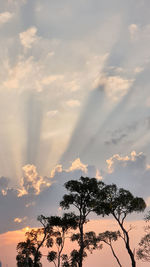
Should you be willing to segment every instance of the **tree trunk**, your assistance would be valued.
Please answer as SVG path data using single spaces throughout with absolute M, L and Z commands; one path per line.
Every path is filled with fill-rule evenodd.
M 79 228 L 80 230 L 80 243 L 79 258 L 79 267 L 82 267 L 83 257 L 84 247 L 83 232 L 83 225 L 82 222 Z
M 122 267 L 122 266 L 116 254 L 115 253 L 115 252 L 111 244 L 110 245 L 113 255 L 115 258 L 119 266 Z
M 60 267 L 60 254 L 59 252 L 58 259 L 58 267 Z
M 123 223 L 122 223 L 117 219 L 118 222 L 125 236 L 123 239 L 124 239 L 125 245 L 131 260 L 132 267 L 136 267 L 136 263 L 133 252 L 132 251 L 130 247 L 129 237 L 128 233 L 124 227 L 123 228 Z
M 37 267 L 38 254 L 37 251 L 34 258 L 34 265 L 32 266 Z

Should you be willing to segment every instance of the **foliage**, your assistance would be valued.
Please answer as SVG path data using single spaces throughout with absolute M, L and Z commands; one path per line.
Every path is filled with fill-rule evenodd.
M 17 248 L 17 250 L 18 254 L 16 258 L 18 266 L 20 266 L 21 267 L 22 261 L 25 267 L 26 262 L 29 266 L 29 262 L 32 267 L 38 267 L 42 266 L 40 262 L 42 255 L 40 251 L 40 248 L 45 244 L 43 243 L 47 240 L 48 243 L 52 245 L 53 244 L 51 236 L 53 232 L 53 231 L 52 227 L 47 224 L 44 217 L 43 216 L 39 216 L 38 219 L 42 225 L 44 227 L 36 229 L 31 229 L 31 231 L 30 232 L 26 232 L 26 240 L 27 241 L 18 243 Z
M 29 266 L 33 267 L 34 266 L 38 267 L 42 266 L 40 264 L 41 253 L 39 251 L 38 253 L 36 262 L 35 264 L 33 259 L 36 253 L 35 245 L 33 241 L 28 238 L 27 239 L 25 242 L 22 242 L 18 243 L 17 248 L 18 254 L 16 258 L 17 262 L 17 266 L 19 267 L 24 266 Z
M 148 225 L 145 227 L 145 231 L 146 233 L 143 238 L 142 236 L 140 243 L 139 241 L 139 247 L 137 251 L 137 257 L 139 260 L 146 261 L 150 262 L 150 225 Z M 145 221 L 148 223 L 150 220 L 150 212 L 148 212 L 145 217 Z
M 48 254 L 47 258 L 49 262 L 53 262 L 55 266 L 59 267 L 61 263 L 61 259 L 63 258 L 63 254 L 62 254 L 64 247 L 65 243 L 65 239 L 69 236 L 67 236 L 69 232 L 72 228 L 74 230 L 76 229 L 78 224 L 74 213 L 64 213 L 62 217 L 58 216 L 54 216 L 48 217 L 46 219 L 49 225 L 53 227 L 53 243 L 55 244 L 57 251 L 50 251 Z M 49 247 L 49 240 L 47 243 L 47 247 Z
M 103 191 L 103 201 L 99 200 L 98 200 L 97 204 L 98 204 L 95 210 L 98 214 L 108 215 L 112 214 L 116 219 L 123 223 L 126 217 L 133 212 L 141 212 L 145 210 L 146 205 L 143 199 L 138 197 L 134 197 L 131 192 L 122 188 L 118 189 L 116 185 L 112 184 L 113 185 L 106 185 Z
M 129 231 L 132 229 L 127 230 L 124 223 L 127 216 L 134 212 L 141 212 L 145 210 L 146 205 L 143 199 L 138 197 L 134 197 L 129 191 L 122 188 L 118 189 L 115 184 L 109 185 L 105 185 L 102 181 L 98 181 L 96 178 L 80 177 L 80 180 L 70 180 L 65 185 L 66 190 L 67 188 L 68 193 L 64 195 L 60 205 L 63 209 L 71 209 L 76 212 L 64 213 L 63 216 L 54 216 L 46 217 L 42 215 L 37 218 L 42 225 L 42 227 L 37 229 L 33 229 L 29 232 L 26 233 L 26 240 L 23 242 L 18 242 L 17 249 L 18 254 L 16 258 L 18 267 L 40 267 L 42 266 L 40 262 L 42 255 L 40 250 L 45 245 L 49 250 L 47 257 L 48 261 L 53 263 L 57 267 L 82 267 L 84 258 L 86 257 L 88 251 L 92 253 L 96 249 L 102 248 L 102 243 L 108 244 L 119 266 L 122 267 L 121 263 L 114 250 L 113 246 L 113 242 L 117 241 L 119 237 L 123 240 L 126 248 L 131 260 L 132 267 L 136 266 L 135 256 L 130 246 L 130 240 Z M 98 215 L 107 216 L 112 215 L 117 222 L 121 230 L 116 232 L 108 231 L 101 233 L 97 236 L 93 231 L 85 232 L 84 227 L 88 220 L 88 216 L 91 212 L 94 212 Z M 136 256 L 140 259 L 150 261 L 150 232 L 142 238 L 139 244 L 139 249 Z M 72 242 L 77 241 L 79 249 L 73 249 L 70 254 L 63 254 L 66 238 L 70 238 Z M 150 220 L 150 212 L 145 219 Z M 78 229 L 77 233 L 74 231 Z M 70 232 L 73 230 L 73 234 Z
M 150 233 L 149 233 L 145 235 L 141 240 L 139 244 L 139 249 L 137 251 L 137 258 L 143 261 L 147 261 L 150 262 Z
M 60 202 L 60 206 L 65 209 L 69 209 L 71 205 L 72 206 L 76 209 L 77 209 L 78 213 L 76 217 L 78 221 L 79 234 L 78 243 L 80 248 L 79 251 L 79 267 L 82 267 L 83 258 L 85 248 L 84 243 L 84 228 L 83 230 L 84 225 L 87 221 L 87 216 L 93 211 L 94 211 L 95 206 L 97 197 L 100 191 L 104 187 L 104 183 L 100 181 L 98 182 L 96 178 L 80 177 L 80 179 L 78 180 L 72 180 L 68 181 L 65 185 L 66 188 L 69 192 L 69 194 L 65 194 L 62 201 Z
M 109 246 L 113 255 L 115 258 L 119 266 L 122 267 L 122 266 L 118 257 L 115 252 L 113 247 L 112 242 L 119 240 L 117 239 L 121 237 L 120 231 L 106 231 L 104 232 L 99 234 L 97 239 L 98 239 L 99 242 L 103 242 Z
M 130 245 L 129 231 L 125 229 L 124 223 L 126 216 L 134 212 L 143 212 L 146 206 L 145 202 L 142 198 L 136 197 L 133 196 L 129 191 L 122 188 L 118 189 L 116 185 L 112 184 L 113 185 L 106 185 L 103 191 L 103 197 L 104 197 L 103 201 L 99 200 L 97 201 L 97 205 L 95 209 L 96 213 L 98 214 L 102 214 L 103 216 L 112 214 L 113 216 L 119 225 L 123 234 L 122 238 L 123 238 L 124 243 L 131 260 L 132 266 L 132 267 L 136 267 L 135 257 Z

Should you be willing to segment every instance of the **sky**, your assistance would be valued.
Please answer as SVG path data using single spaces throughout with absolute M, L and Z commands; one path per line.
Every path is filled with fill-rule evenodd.
M 126 188 L 136 195 L 144 198 L 149 208 L 150 204 L 150 111 L 149 77 L 150 69 L 150 0 L 144 0 L 54 0 L 0 0 L 0 7 L 0 118 L 0 208 L 0 236 L 12 234 L 28 226 L 33 227 L 37 226 L 36 217 L 40 214 L 50 215 L 63 213 L 59 207 L 59 203 L 65 191 L 63 183 L 71 179 L 78 179 L 81 175 L 102 179 L 107 183 L 115 183 L 120 187 Z M 143 215 L 131 219 L 142 219 Z

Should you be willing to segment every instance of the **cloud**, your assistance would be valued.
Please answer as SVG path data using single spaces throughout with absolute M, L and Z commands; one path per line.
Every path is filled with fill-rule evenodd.
M 120 76 L 108 76 L 108 77 L 104 75 L 104 76 L 101 77 L 99 83 L 100 86 L 104 86 L 106 93 L 109 98 L 111 98 L 111 100 L 116 102 L 116 101 L 120 100 L 123 96 L 125 96 L 127 92 L 131 85 L 132 85 L 133 81 L 132 79 L 125 79 Z
M 103 180 L 107 184 L 115 183 L 120 187 L 126 188 L 136 195 L 139 196 L 144 197 L 149 206 L 150 193 L 149 192 L 150 183 L 149 179 L 150 175 L 150 168 L 146 156 L 141 152 L 140 154 L 134 151 L 127 155 L 123 155 L 115 154 L 107 160 L 107 168 L 104 170 L 100 170 L 93 166 L 83 163 L 80 158 L 75 159 L 66 169 L 60 164 L 50 171 L 50 177 L 43 177 L 38 175 L 35 165 L 27 165 L 23 167 L 23 175 L 21 188 L 16 189 L 8 187 L 6 196 L 0 192 L 0 202 L 1 200 L 0 213 L 4 215 L 0 217 L 0 233 L 10 230 L 25 228 L 27 224 L 30 227 L 36 227 L 37 224 L 36 219 L 39 214 L 47 215 L 48 216 L 54 214 L 60 214 L 59 203 L 66 192 L 64 187 L 64 183 L 72 179 L 78 179 L 82 176 L 95 177 L 99 180 Z M 7 187 L 8 186 L 4 178 L 2 184 Z M 20 193 L 24 190 L 26 194 Z M 19 191 L 20 195 L 17 195 Z
M 81 106 L 80 105 L 80 101 L 75 99 L 71 99 L 66 102 L 67 106 L 73 108 Z
M 132 25 L 129 25 L 129 31 L 131 40 L 136 40 L 137 39 L 138 31 L 139 30 L 138 25 L 134 24 L 130 24 Z
M 149 23 L 147 24 L 141 25 L 133 24 L 129 25 L 129 29 L 128 27 L 129 30 L 131 41 L 136 42 L 140 42 L 142 41 L 143 43 L 143 40 L 148 41 L 149 39 L 150 29 L 150 25 Z
M 5 189 L 9 188 L 8 187 L 8 186 L 10 179 L 6 177 L 2 177 L 4 176 L 0 177 L 0 188 Z
M 81 162 L 80 158 L 78 158 L 74 160 L 71 164 L 72 165 L 67 168 L 69 169 L 64 169 L 62 165 L 60 164 L 53 168 L 51 172 L 51 177 L 54 178 L 55 176 L 56 175 L 63 172 L 68 173 L 70 173 L 76 171 L 80 171 L 84 173 L 85 174 L 89 173 L 88 172 L 88 165 Z
M 127 134 L 123 133 L 125 134 L 121 134 L 120 136 L 112 138 L 111 140 L 107 141 L 105 141 L 105 144 L 108 145 L 112 144 L 117 145 L 118 144 L 127 137 Z
M 27 164 L 29 165 L 25 165 L 22 169 L 23 169 L 23 175 L 21 183 L 22 187 L 23 188 L 19 189 L 19 194 L 18 196 L 20 197 L 26 194 L 32 194 L 39 195 L 41 191 L 45 189 L 45 187 L 49 187 L 51 184 L 51 180 L 46 177 L 39 176 L 37 172 L 36 167 L 33 165 Z
M 6 177 L 2 177 L 4 176 L 0 177 L 0 190 L 3 196 L 4 194 L 4 196 L 7 195 L 8 186 L 10 181 L 10 179 Z
M 32 27 L 30 28 L 25 31 L 20 33 L 19 35 L 21 44 L 22 44 L 24 48 L 29 49 L 31 48 L 33 44 L 37 41 L 38 38 L 36 34 L 37 33 L 37 29 L 36 27 Z
M 107 166 L 106 172 L 103 173 L 104 181 L 107 183 L 115 183 L 120 187 L 122 187 L 129 190 L 133 193 L 144 198 L 145 199 L 149 198 L 150 194 L 149 192 L 150 182 L 149 178 L 150 176 L 150 170 L 148 167 L 147 157 L 141 152 L 137 153 L 136 151 L 132 151 L 129 155 L 121 156 L 123 155 L 115 154 L 110 158 L 106 160 Z
M 66 171 L 69 172 L 71 172 L 75 170 L 80 170 L 84 172 L 86 174 L 88 171 L 87 165 L 88 167 L 88 165 L 83 164 L 80 159 L 81 158 L 78 158 L 74 160 L 71 165 Z
M 53 117 L 52 118 L 56 116 L 59 112 L 58 110 L 51 110 L 47 112 L 47 116 L 49 117 Z
M 13 230 L 26 227 L 27 225 L 31 227 L 36 227 L 37 223 L 36 219 L 39 214 L 50 215 L 60 213 L 59 207 L 59 203 L 65 193 L 64 183 L 72 179 L 78 179 L 82 176 L 95 177 L 96 175 L 100 176 L 100 173 L 95 166 L 91 166 L 82 162 L 78 157 L 66 169 L 61 165 L 57 165 L 54 169 L 50 171 L 50 176 L 46 177 L 40 176 L 37 171 L 36 166 L 28 164 L 23 167 L 23 176 L 21 179 L 21 186 L 16 188 L 16 189 L 9 186 L 7 190 L 7 194 L 5 196 L 0 190 L 0 214 L 4 214 L 0 218 L 0 233 L 5 232 L 9 230 Z M 8 187 L 7 180 L 3 179 L 0 179 L 0 183 L 3 188 Z
M 135 68 L 134 71 L 136 74 L 137 74 L 143 71 L 144 69 L 145 68 L 139 66 Z
M 50 177 L 53 178 L 54 178 L 54 177 L 57 173 L 61 173 L 63 170 L 63 169 L 62 165 L 58 164 L 60 165 L 57 165 L 52 169 Z
M 36 64 L 32 56 L 26 59 L 22 57 L 20 57 L 16 64 L 15 63 L 12 67 L 8 61 L 6 65 L 5 63 L 5 67 L 8 74 L 6 80 L 3 81 L 3 88 L 8 90 L 16 89 L 20 91 L 25 90 L 29 90 L 29 79 L 30 81 L 30 88 L 36 88 L 37 80 L 34 80 L 34 77 L 39 75 L 40 77 L 40 65 Z
M 95 178 L 99 180 L 102 180 L 103 178 L 98 168 L 96 171 L 96 173 Z
M 49 75 L 51 76 L 44 77 L 42 81 L 42 84 L 45 85 L 49 85 L 54 82 L 59 80 L 63 80 L 64 78 L 64 76 L 62 75 Z
M 131 151 L 131 155 L 130 157 L 128 156 L 124 156 L 126 157 L 121 156 L 118 154 L 113 155 L 112 157 L 106 160 L 107 166 L 108 166 L 108 170 L 111 174 L 114 171 L 115 167 L 118 163 L 121 164 L 123 165 L 121 166 L 126 166 L 129 161 L 131 162 L 135 162 L 138 157 L 142 155 L 142 153 L 139 153 L 138 156 L 134 150 L 132 153 Z
M 0 26 L 8 22 L 12 19 L 14 14 L 9 12 L 3 12 L 5 13 L 0 13 Z
M 22 218 L 16 218 L 15 217 L 14 222 L 19 223 L 20 223 L 26 220 L 27 218 L 28 217 L 24 217 Z

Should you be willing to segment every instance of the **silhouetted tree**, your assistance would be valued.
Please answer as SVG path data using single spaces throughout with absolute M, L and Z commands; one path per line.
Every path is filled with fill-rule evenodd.
M 42 215 L 38 217 L 38 222 L 39 220 L 43 227 L 36 229 L 31 229 L 31 231 L 30 232 L 26 232 L 26 241 L 24 242 L 19 242 L 17 246 L 17 250 L 18 254 L 16 258 L 18 266 L 21 267 L 20 263 L 21 264 L 24 260 L 24 264 L 26 264 L 33 267 L 41 267 L 40 258 L 41 260 L 42 255 L 40 251 L 40 249 L 44 244 L 45 241 L 49 242 L 49 247 L 51 243 L 51 247 L 53 244 L 53 240 L 51 236 L 52 236 L 53 231 L 52 227 L 48 224 L 47 223 L 44 217 Z
M 119 231 L 106 231 L 104 232 L 99 234 L 97 239 L 98 239 L 99 242 L 103 242 L 109 246 L 113 255 L 115 258 L 119 266 L 122 267 L 122 266 L 118 257 L 115 252 L 114 247 L 113 249 L 113 244 L 111 244 L 115 241 L 117 241 L 120 236 L 121 236 Z
M 82 267 L 82 264 L 84 256 L 84 248 L 85 250 L 84 243 L 84 225 L 87 221 L 87 218 L 89 214 L 93 211 L 95 207 L 96 199 L 98 192 L 104 187 L 104 183 L 100 181 L 98 183 L 97 179 L 93 178 L 84 177 L 80 177 L 80 179 L 78 180 L 71 180 L 64 184 L 66 188 L 69 192 L 69 194 L 65 194 L 62 201 L 60 202 L 60 206 L 65 209 L 69 209 L 72 205 L 78 212 L 77 216 L 78 220 L 79 236 L 79 241 L 78 241 L 80 249 L 79 248 L 78 256 L 79 260 L 78 267 Z
M 141 240 L 139 244 L 139 249 L 137 251 L 137 258 L 143 261 L 147 261 L 150 262 L 150 233 L 149 233 L 145 235 Z
M 62 260 L 62 267 L 79 267 L 80 261 L 80 255 L 78 250 L 74 249 L 75 250 L 71 251 L 70 256 L 64 254 Z M 86 252 L 84 250 L 83 255 L 83 259 L 87 256 Z
M 147 225 L 145 228 L 145 230 L 146 234 L 141 239 L 140 244 L 139 242 L 139 247 L 137 251 L 137 257 L 139 260 L 146 261 L 150 262 L 150 225 Z M 150 211 L 146 216 L 145 218 L 146 222 L 149 222 L 150 220 Z
M 49 262 L 53 262 L 55 266 L 60 267 L 61 261 L 62 257 L 63 259 L 63 254 L 62 254 L 64 247 L 66 238 L 70 236 L 68 236 L 70 230 L 72 229 L 74 230 L 76 229 L 78 224 L 74 213 L 66 213 L 61 217 L 57 216 L 53 216 L 45 218 L 47 221 L 49 225 L 53 227 L 53 242 L 57 249 L 57 253 L 56 251 L 50 251 L 48 254 L 47 258 Z M 49 247 L 49 240 L 47 243 L 47 247 Z
M 24 242 L 19 242 L 17 246 L 17 249 L 18 255 L 16 256 L 17 264 L 18 267 L 33 267 L 33 261 L 32 256 L 35 252 L 35 248 L 33 242 L 29 239 L 28 239 Z
M 138 197 L 134 197 L 128 190 L 122 189 L 118 189 L 116 185 L 112 184 L 114 185 L 106 185 L 103 194 L 104 199 L 103 203 L 102 201 L 98 199 L 97 202 L 97 206 L 95 210 L 97 214 L 103 215 L 103 216 L 111 214 L 115 219 L 119 225 L 121 229 L 123 234 L 122 237 L 124 241 L 125 245 L 126 248 L 131 260 L 132 266 L 133 267 L 137 266 L 136 265 L 135 257 L 130 245 L 129 232 L 124 226 L 124 222 L 127 216 L 128 215 L 134 212 L 141 212 L 145 210 L 146 205 L 143 199 Z M 101 195 L 101 191 L 99 194 Z

